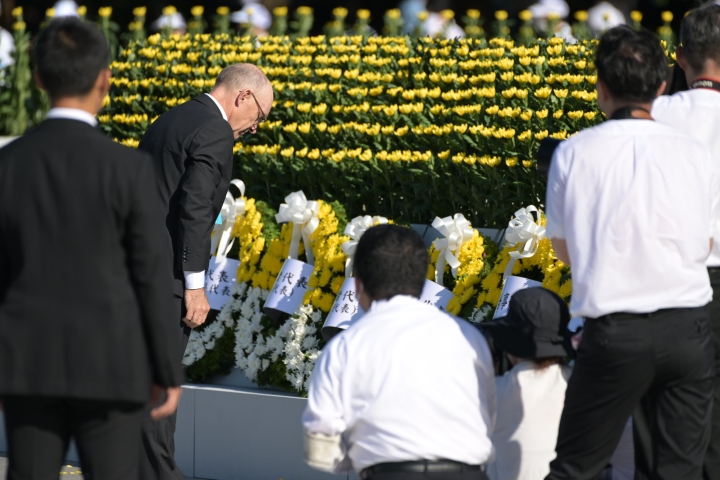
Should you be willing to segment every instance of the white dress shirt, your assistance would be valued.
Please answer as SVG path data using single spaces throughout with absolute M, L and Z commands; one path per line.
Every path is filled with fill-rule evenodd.
M 95 116 L 84 110 L 72 108 L 51 108 L 48 112 L 46 119 L 68 119 L 81 121 L 95 127 L 97 126 L 97 120 Z
M 313 372 L 307 406 L 302 419 L 305 430 L 328 435 L 342 434 L 353 468 L 358 472 L 377 463 L 423 460 L 447 459 L 476 465 L 492 460 L 493 448 L 490 438 L 495 421 L 496 399 L 492 357 L 484 338 L 474 326 L 408 296 L 396 296 L 389 300 L 374 302 L 370 309 L 356 324 L 336 336 L 324 349 Z
M 560 144 L 553 157 L 548 180 L 546 208 L 548 238 L 566 239 L 573 273 L 573 292 L 570 309 L 573 316 L 595 318 L 614 312 L 645 313 L 667 308 L 698 307 L 710 302 L 712 294 L 706 267 L 710 238 L 717 235 L 720 217 L 720 183 L 715 165 L 706 147 L 686 134 L 654 121 L 630 119 L 610 121 L 583 131 Z
M 185 280 L 185 289 L 197 289 L 204 288 L 205 284 L 205 275 L 206 271 L 204 270 L 202 271 L 185 271 L 183 272 Z M 223 108 L 217 100 L 213 96 L 208 93 L 206 93 L 207 96 L 212 99 L 219 109 L 224 120 L 228 120 L 226 113 Z
M 491 438 L 495 449 L 495 460 L 487 466 L 486 472 L 490 480 L 543 480 L 550 470 L 549 463 L 557 457 L 555 450 L 567 385 L 572 368 L 555 364 L 545 369 L 537 369 L 532 361 L 522 361 L 504 375 L 496 378 L 497 396 L 497 422 Z M 631 420 L 629 420 L 618 445 L 611 459 L 613 480 L 631 480 L 634 472 L 634 455 Z
M 486 472 L 491 480 L 543 480 L 550 470 L 549 465 L 556 455 L 555 449 L 559 425 L 564 403 L 567 384 L 571 371 L 569 367 L 556 364 L 544 369 L 537 369 L 534 362 L 524 361 L 519 363 L 503 376 L 496 378 L 497 398 L 497 419 L 492 441 L 495 448 L 495 460 L 487 466 Z
M 708 147 L 713 158 L 715 164 L 720 170 L 720 92 L 700 88 L 687 91 L 679 92 L 671 96 L 662 96 L 656 99 L 652 108 L 652 115 L 655 120 L 684 132 L 702 143 Z M 712 252 L 707 263 L 709 267 L 720 267 L 720 238 L 715 238 Z
M 15 48 L 14 45 L 14 39 L 12 34 L 6 30 L 0 27 L 0 71 L 15 63 L 12 54 Z

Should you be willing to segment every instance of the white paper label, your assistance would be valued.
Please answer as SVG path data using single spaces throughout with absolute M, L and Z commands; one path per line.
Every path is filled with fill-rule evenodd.
M 205 288 L 209 304 L 211 309 L 221 310 L 226 303 L 231 299 L 232 286 L 237 283 L 236 276 L 241 261 L 227 258 L 222 261 L 218 262 L 216 256 L 212 256 L 206 275 Z
M 271 309 L 290 314 L 293 314 L 302 303 L 304 296 L 308 289 L 308 283 L 315 266 L 289 258 L 286 259 L 271 291 L 264 305 L 264 309 Z
M 348 328 L 351 324 L 362 316 L 362 314 L 356 294 L 355 287 L 355 278 L 346 278 L 322 328 L 329 327 L 334 327 L 342 329 Z
M 500 300 L 497 306 L 493 319 L 505 316 L 509 309 L 510 298 L 518 291 L 523 289 L 541 287 L 543 283 L 521 277 L 515 276 L 510 276 L 506 278 L 504 287 L 501 293 Z
M 449 302 L 453 297 L 452 292 L 435 282 L 426 279 L 420 299 L 424 303 L 436 306 L 436 307 L 445 312 Z

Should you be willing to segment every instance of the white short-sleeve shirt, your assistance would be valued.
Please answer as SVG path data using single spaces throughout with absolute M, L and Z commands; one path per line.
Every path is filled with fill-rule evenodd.
M 655 120 L 684 132 L 702 143 L 708 147 L 713 158 L 715 164 L 720 170 L 720 92 L 702 88 L 679 92 L 671 96 L 662 96 L 657 98 L 653 104 L 652 115 Z M 720 238 L 715 238 L 713 249 L 707 263 L 710 267 L 720 267 Z
M 573 316 L 595 318 L 614 312 L 646 313 L 666 308 L 699 307 L 711 302 L 712 293 L 706 268 L 710 238 L 717 234 L 720 217 L 720 184 L 714 163 L 707 148 L 686 134 L 654 121 L 633 119 L 609 121 L 581 132 L 561 144 L 554 154 L 548 181 L 546 207 L 548 237 L 566 239 L 572 268 L 573 292 L 570 309 Z

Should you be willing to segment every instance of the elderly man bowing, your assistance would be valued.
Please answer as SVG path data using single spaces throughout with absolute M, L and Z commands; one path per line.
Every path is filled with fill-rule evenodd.
M 155 121 L 141 140 L 140 148 L 153 156 L 157 178 L 157 188 L 165 209 L 168 247 L 172 244 L 173 262 L 166 267 L 174 273 L 175 312 L 172 321 L 176 322 L 176 337 L 167 340 L 177 345 L 177 361 L 180 363 L 189 339 L 190 329 L 202 325 L 210 309 L 204 288 L 205 272 L 209 264 L 210 250 L 210 235 L 215 221 L 220 211 L 231 180 L 233 144 L 240 134 L 255 133 L 259 123 L 265 120 L 273 104 L 273 92 L 270 82 L 258 67 L 250 64 L 236 64 L 226 67 L 218 76 L 214 89 L 168 111 Z M 162 422 L 154 423 L 148 418 L 144 424 L 140 480 L 185 480 L 174 460 L 174 434 L 176 417 L 172 416 Z
M 336 472 L 349 471 L 351 464 L 362 479 L 389 480 L 441 479 L 446 480 L 486 480 L 483 464 L 492 459 L 493 449 L 490 437 L 494 428 L 496 407 L 494 374 L 491 354 L 483 336 L 474 326 L 420 301 L 428 265 L 428 254 L 421 239 L 413 230 L 395 225 L 381 225 L 369 229 L 359 241 L 355 258 L 357 292 L 360 304 L 367 312 L 358 322 L 332 339 L 323 350 L 312 377 L 307 406 L 302 419 L 306 434 L 308 463 L 315 468 Z

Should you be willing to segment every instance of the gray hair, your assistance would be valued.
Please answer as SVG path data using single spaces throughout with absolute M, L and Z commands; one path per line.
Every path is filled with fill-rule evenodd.
M 712 4 L 691 11 L 683 20 L 681 28 L 681 41 L 687 61 L 694 71 L 699 74 L 704 70 L 706 60 L 711 59 L 720 65 L 720 5 Z
M 257 66 L 247 63 L 238 63 L 226 67 L 222 70 L 217 78 L 214 89 L 223 88 L 233 91 L 235 90 L 239 91 L 248 89 L 254 92 L 258 92 L 266 88 L 272 88 L 269 80 L 262 71 Z

